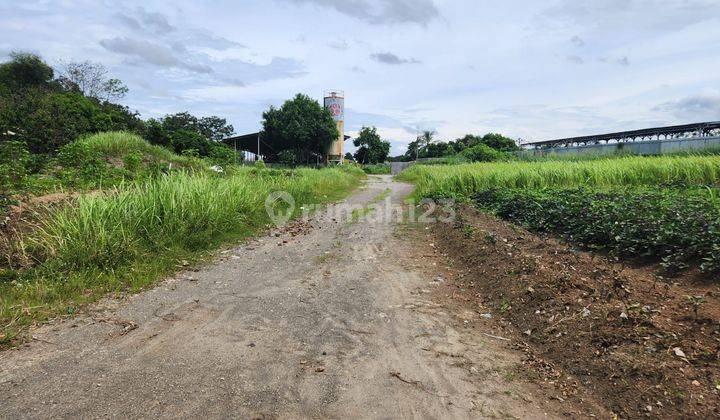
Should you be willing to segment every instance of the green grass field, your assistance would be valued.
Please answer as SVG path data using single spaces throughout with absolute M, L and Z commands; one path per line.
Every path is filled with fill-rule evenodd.
M 589 248 L 606 250 L 613 255 L 661 263 L 668 273 L 674 274 L 694 266 L 710 276 L 720 272 L 720 190 L 720 156 L 620 157 L 574 161 L 499 162 L 441 166 L 413 166 L 399 175 L 399 179 L 416 183 L 415 198 L 453 197 L 470 201 L 479 208 L 534 231 L 560 234 L 571 241 Z
M 602 187 L 641 185 L 708 185 L 717 184 L 720 180 L 720 156 L 683 156 L 681 157 L 623 157 L 582 161 L 506 162 L 481 163 L 441 166 L 414 165 L 399 175 L 399 179 L 417 183 L 416 195 L 422 197 L 455 196 L 468 196 L 489 188 L 577 187 L 581 186 Z

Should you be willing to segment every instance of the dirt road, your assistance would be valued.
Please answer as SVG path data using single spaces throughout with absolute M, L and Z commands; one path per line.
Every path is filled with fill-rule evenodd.
M 118 301 L 106 300 L 88 315 L 50 325 L 33 332 L 35 340 L 25 347 L 0 354 L 0 418 L 65 417 L 346 418 L 398 418 L 559 417 L 575 408 L 547 398 L 547 392 L 510 376 L 520 357 L 504 341 L 479 334 L 470 327 L 480 314 L 449 308 L 433 297 L 433 288 L 444 280 L 431 272 L 436 260 L 415 250 L 395 222 L 345 222 L 333 217 L 334 204 L 305 223 L 249 242 L 220 254 L 216 261 L 198 270 L 182 273 L 149 291 Z M 396 205 L 410 192 L 411 186 L 394 182 L 388 177 L 372 177 L 367 186 L 344 202 L 363 206 L 385 192 Z

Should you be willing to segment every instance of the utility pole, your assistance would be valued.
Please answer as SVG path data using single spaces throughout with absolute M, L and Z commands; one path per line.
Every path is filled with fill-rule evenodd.
M 257 149 L 256 162 L 259 159 L 260 155 L 260 132 L 258 132 L 257 139 Z

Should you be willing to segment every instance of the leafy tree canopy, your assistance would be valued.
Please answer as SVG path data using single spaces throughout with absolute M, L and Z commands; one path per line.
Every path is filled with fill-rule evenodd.
M 321 106 L 318 101 L 311 99 L 308 95 L 298 94 L 292 100 L 288 100 L 279 108 L 272 107 L 267 111 L 263 113 L 263 127 L 262 140 L 271 147 L 274 153 L 279 153 L 285 150 L 293 150 L 302 162 L 310 159 L 312 155 L 320 155 L 325 154 L 331 144 L 339 135 L 330 111 Z
M 207 138 L 214 141 L 218 141 L 231 136 L 235 133 L 232 125 L 227 124 L 226 119 L 215 116 L 211 116 L 207 117 L 203 117 L 198 120 L 197 128 L 200 133 Z
M 365 164 L 371 164 L 382 163 L 387 159 L 390 149 L 390 142 L 382 140 L 375 127 L 363 127 L 360 131 L 358 137 L 352 142 L 358 148 L 354 155 L 355 161 Z
M 225 119 L 215 116 L 198 118 L 187 111 L 168 115 L 160 119 L 151 119 L 146 122 L 144 137 L 151 143 L 173 148 L 178 153 L 182 153 L 186 150 L 195 150 L 199 156 L 205 157 L 217 153 L 222 153 L 214 146 L 227 147 L 219 143 L 219 141 L 234 134 L 234 126 L 227 124 Z
M 144 123 L 126 108 L 115 104 L 101 104 L 96 100 L 84 96 L 80 93 L 65 92 L 55 93 L 48 93 L 40 89 L 28 89 L 22 94 L 16 94 L 1 99 L 7 106 L 0 108 L 0 132 L 14 132 L 13 140 L 24 141 L 32 153 L 52 154 L 60 147 L 85 134 L 103 131 L 124 130 L 141 130 Z
M 473 148 L 479 145 L 483 145 L 493 150 L 501 152 L 511 152 L 519 149 L 515 141 L 512 139 L 496 133 L 489 133 L 483 136 L 469 134 L 454 141 L 445 142 L 434 140 L 434 133 L 430 131 L 426 131 L 414 141 L 408 144 L 408 148 L 404 156 L 405 159 L 412 160 L 416 158 L 432 158 L 449 156 L 462 153 L 466 149 Z M 485 149 L 476 149 L 481 150 L 485 151 Z
M 512 151 L 519 150 L 518 146 L 514 140 L 497 133 L 489 133 L 484 135 L 480 141 L 481 144 L 484 144 L 496 150 L 501 151 Z
M 18 90 L 30 88 L 49 88 L 53 80 L 54 72 L 52 68 L 48 65 L 37 55 L 31 53 L 17 52 L 10 53 L 10 61 L 0 64 L 0 84 L 5 86 L 6 89 L 13 90 Z
M 494 149 L 483 143 L 479 143 L 474 146 L 465 149 L 459 154 L 462 156 L 473 162 L 489 162 L 499 160 L 507 159 L 507 153 Z

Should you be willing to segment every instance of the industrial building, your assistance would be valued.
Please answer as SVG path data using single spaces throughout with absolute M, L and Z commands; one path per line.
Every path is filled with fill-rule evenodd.
M 644 155 L 658 155 L 680 151 L 699 150 L 713 147 L 720 148 L 720 122 L 705 122 L 699 123 L 634 130 L 604 134 L 566 138 L 528 143 L 523 144 L 523 154 L 534 155 L 561 154 L 565 155 L 578 154 L 611 154 L 620 152 Z

